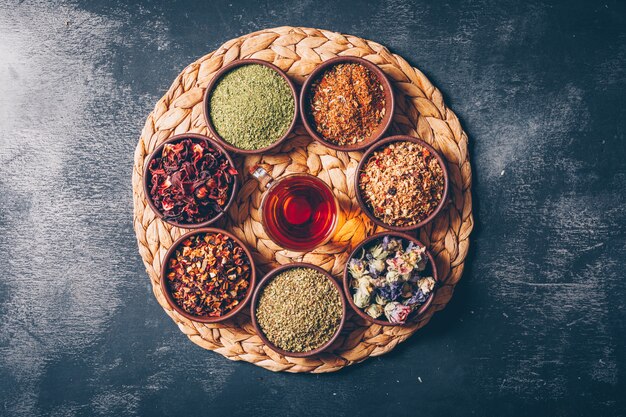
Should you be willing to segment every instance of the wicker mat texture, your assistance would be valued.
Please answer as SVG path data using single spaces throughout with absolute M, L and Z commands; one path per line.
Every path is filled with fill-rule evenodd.
M 379 44 L 356 37 L 318 29 L 281 27 L 252 33 L 230 41 L 185 68 L 148 116 L 136 149 L 132 179 L 134 198 L 134 225 L 140 253 L 152 283 L 153 291 L 160 305 L 190 340 L 204 348 L 215 351 L 231 360 L 244 360 L 273 371 L 329 373 L 390 351 L 426 324 L 435 312 L 444 308 L 449 301 L 462 274 L 472 228 L 471 170 L 468 151 L 468 139 L 454 113 L 446 107 L 441 94 L 420 71 Z M 156 218 L 146 201 L 142 186 L 144 160 L 157 145 L 171 136 L 187 132 L 208 134 L 203 115 L 203 94 L 210 79 L 217 70 L 236 59 L 253 58 L 269 61 L 281 68 L 299 85 L 321 61 L 347 55 L 363 57 L 378 65 L 389 77 L 395 89 L 396 107 L 392 126 L 388 134 L 406 134 L 419 137 L 433 145 L 446 159 L 450 177 L 450 202 L 435 220 L 418 232 L 418 237 L 433 253 L 443 282 L 429 310 L 414 323 L 393 327 L 370 324 L 349 310 L 344 331 L 328 351 L 313 358 L 294 358 L 278 355 L 264 345 L 253 329 L 247 310 L 229 321 L 215 324 L 203 324 L 181 317 L 169 307 L 160 289 L 161 261 L 170 245 L 186 230 L 170 226 Z M 360 210 L 356 202 L 353 179 L 361 152 L 337 152 L 312 141 L 299 124 L 294 133 L 279 150 L 261 156 L 235 157 L 240 172 L 244 173 L 243 185 L 227 218 L 214 226 L 227 229 L 247 243 L 253 254 L 261 276 L 274 266 L 295 261 L 309 262 L 321 266 L 340 279 L 346 261 L 352 247 L 377 230 L 375 226 Z M 322 179 L 332 187 L 341 207 L 341 222 L 332 242 L 309 253 L 291 252 L 278 247 L 266 235 L 260 223 L 259 207 L 262 193 L 258 183 L 247 175 L 247 168 L 259 162 L 271 165 L 274 178 L 294 172 L 307 172 Z

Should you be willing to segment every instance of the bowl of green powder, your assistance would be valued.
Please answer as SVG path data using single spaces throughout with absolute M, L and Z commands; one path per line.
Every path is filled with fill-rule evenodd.
M 329 348 L 338 337 L 344 324 L 346 315 L 346 302 L 341 288 L 328 272 L 317 266 L 306 263 L 292 263 L 273 270 L 264 277 L 256 288 L 252 298 L 251 311 L 252 322 L 258 335 L 267 346 L 283 356 L 298 357 L 311 357 Z
M 252 154 L 264 152 L 276 147 L 284 141 L 295 126 L 298 116 L 296 88 L 284 72 L 274 65 L 264 61 L 253 59 L 236 60 L 219 70 L 208 84 L 204 99 L 204 113 L 207 126 L 212 135 L 229 151 L 245 154 Z

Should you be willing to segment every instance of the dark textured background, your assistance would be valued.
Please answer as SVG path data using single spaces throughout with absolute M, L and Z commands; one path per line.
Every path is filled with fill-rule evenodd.
M 626 259 L 626 5 L 622 2 L 476 2 L 472 3 L 387 1 L 336 4 L 317 1 L 279 2 L 158 2 L 1 1 L 0 10 L 0 416 L 175 415 L 374 415 L 618 415 L 626 412 L 626 284 L 623 264 Z M 134 147 L 147 114 L 184 66 L 233 37 L 263 28 L 287 24 L 327 28 L 379 41 L 424 71 L 441 91 L 469 134 L 473 164 L 476 225 L 467 269 L 448 308 L 437 314 L 428 326 L 390 354 L 326 376 L 274 374 L 249 364 L 231 362 L 188 341 L 156 303 L 139 256 L 132 227 L 131 170 Z

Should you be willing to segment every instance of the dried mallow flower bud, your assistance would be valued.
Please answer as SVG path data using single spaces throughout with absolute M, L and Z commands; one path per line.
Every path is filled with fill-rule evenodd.
M 367 291 L 360 287 L 359 287 L 354 294 L 353 297 L 354 302 L 357 307 L 361 308 L 365 308 L 369 306 L 371 302 L 371 294 L 367 292 Z
M 369 270 L 371 274 L 375 276 L 379 274 L 385 269 L 386 265 L 384 260 L 383 259 L 379 259 L 373 258 L 369 263 Z
M 368 272 L 366 268 L 366 265 L 364 261 L 359 259 L 351 259 L 349 262 L 348 267 L 351 274 L 353 278 L 358 278 L 362 276 Z
M 384 313 L 388 320 L 392 323 L 404 323 L 412 310 L 411 307 L 402 304 L 397 302 L 391 302 L 384 307 Z
M 403 281 L 403 275 L 398 272 L 399 271 L 393 270 L 389 270 L 385 276 L 386 280 L 389 284 L 391 284 Z
M 378 290 L 374 298 L 374 303 L 378 304 L 382 306 L 386 305 L 390 300 L 381 295 L 379 291 Z
M 357 288 L 369 295 L 373 294 L 374 287 L 369 276 L 363 276 L 359 278 L 358 277 Z
M 377 318 L 384 314 L 384 308 L 382 305 L 376 304 L 372 304 L 370 305 L 364 309 L 365 313 L 372 317 L 373 318 Z
M 435 285 L 435 280 L 431 277 L 427 277 L 420 279 L 418 282 L 418 286 L 421 291 L 425 294 L 429 294 L 433 289 Z
M 377 244 L 372 247 L 369 251 L 368 256 L 369 254 L 372 259 L 378 260 L 382 260 L 387 258 L 389 254 L 387 250 L 384 249 L 382 244 Z

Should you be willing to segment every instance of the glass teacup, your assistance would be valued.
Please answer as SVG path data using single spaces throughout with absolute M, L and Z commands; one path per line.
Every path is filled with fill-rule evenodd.
M 307 174 L 291 174 L 279 179 L 273 179 L 264 168 L 258 165 L 250 172 L 266 189 L 260 207 L 262 224 L 266 233 L 277 244 L 287 249 L 298 251 L 308 251 L 325 244 L 332 238 L 337 226 L 339 214 L 339 205 L 331 189 L 325 182 L 314 176 Z

